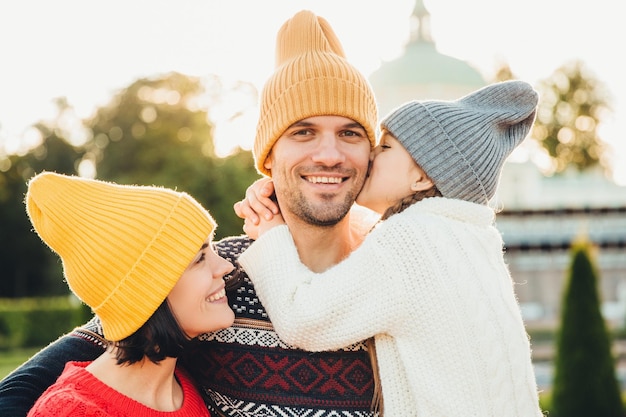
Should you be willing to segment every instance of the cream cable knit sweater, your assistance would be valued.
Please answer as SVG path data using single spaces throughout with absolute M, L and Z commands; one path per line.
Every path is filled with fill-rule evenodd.
M 238 260 L 248 273 L 279 335 L 285 342 L 310 351 L 333 350 L 375 335 L 385 406 L 385 417 L 504 417 L 508 416 L 531 417 L 541 416 L 529 342 L 514 292 L 513 284 L 503 257 L 501 235 L 493 225 L 495 214 L 489 207 L 463 201 L 443 198 L 428 198 L 381 223 L 346 260 L 322 273 L 313 273 L 301 263 L 287 226 L 276 227 L 264 234 Z

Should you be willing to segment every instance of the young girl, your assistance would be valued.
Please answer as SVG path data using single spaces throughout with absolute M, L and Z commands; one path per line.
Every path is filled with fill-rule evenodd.
M 541 416 L 529 342 L 504 258 L 502 237 L 494 226 L 495 211 L 487 205 L 495 194 L 503 163 L 512 150 L 525 139 L 534 121 L 538 96 L 528 83 L 516 81 L 493 84 L 455 101 L 413 101 L 391 112 L 381 123 L 382 135 L 379 146 L 375 149 L 368 178 L 356 202 L 384 215 L 359 248 L 341 263 L 321 273 L 312 273 L 298 261 L 298 256 L 287 226 L 275 226 L 281 217 L 259 223 L 259 239 L 238 259 L 249 275 L 280 337 L 286 342 L 310 351 L 333 350 L 373 336 L 384 402 L 384 414 L 388 417 Z M 257 202 L 269 208 L 276 207 L 259 193 Z M 246 232 L 254 228 L 250 221 L 246 223 Z
M 61 376 L 37 401 L 27 416 L 130 416 L 135 417 L 168 416 L 186 417 L 209 416 L 206 406 L 188 375 L 176 366 L 178 356 L 191 339 L 202 333 L 224 328 L 233 324 L 234 316 L 225 296 L 223 276 L 234 268 L 231 264 L 217 255 L 212 248 L 212 234 L 216 226 L 209 213 L 187 194 L 157 187 L 127 186 L 45 172 L 30 180 L 26 198 L 27 210 L 35 230 L 46 244 L 60 256 L 68 285 L 77 297 L 89 305 L 100 319 L 104 336 L 109 341 L 107 350 L 93 362 L 69 362 Z

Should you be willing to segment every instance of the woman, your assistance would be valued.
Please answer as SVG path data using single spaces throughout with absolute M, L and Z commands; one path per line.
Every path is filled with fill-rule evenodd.
M 231 264 L 217 255 L 212 248 L 212 237 L 216 224 L 209 214 L 189 195 L 163 188 L 142 186 L 127 186 L 45 172 L 31 179 L 26 197 L 27 212 L 35 230 L 46 244 L 61 257 L 66 280 L 73 293 L 90 307 L 100 319 L 108 346 L 106 352 L 92 362 L 69 362 L 55 384 L 45 391 L 29 412 L 28 416 L 93 416 L 97 415 L 145 417 L 158 416 L 209 416 L 206 406 L 188 375 L 176 366 L 177 357 L 193 338 L 205 332 L 214 331 L 231 325 L 235 317 L 225 298 L 223 277 L 234 268 Z

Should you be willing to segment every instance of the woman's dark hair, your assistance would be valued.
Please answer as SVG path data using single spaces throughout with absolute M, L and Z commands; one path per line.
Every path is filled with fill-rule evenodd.
M 152 316 L 148 319 L 144 325 L 131 335 L 117 342 L 112 343 L 116 349 L 115 353 L 118 365 L 127 363 L 129 365 L 140 361 L 145 357 L 156 364 L 168 357 L 178 358 L 185 346 L 189 343 L 190 339 L 184 332 L 175 318 L 166 299 L 158 308 Z

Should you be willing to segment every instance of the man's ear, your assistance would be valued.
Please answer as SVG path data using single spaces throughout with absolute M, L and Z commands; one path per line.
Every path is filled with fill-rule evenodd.
M 428 177 L 429 176 L 423 175 L 419 177 L 411 184 L 411 190 L 415 192 L 428 190 L 429 189 L 435 186 L 434 185 L 433 181 Z
M 272 162 L 272 157 L 271 153 L 265 158 L 264 165 L 263 163 L 264 168 L 271 172 Z

